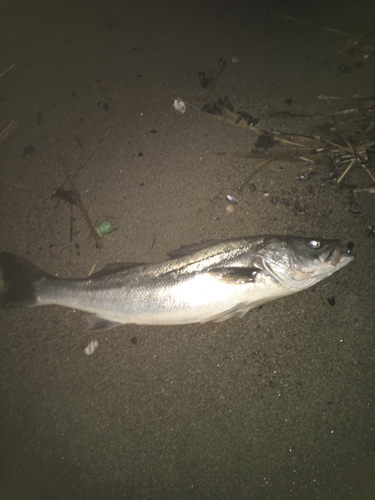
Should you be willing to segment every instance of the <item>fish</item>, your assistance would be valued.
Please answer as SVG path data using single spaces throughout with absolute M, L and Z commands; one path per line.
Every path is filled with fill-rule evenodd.
M 169 259 L 159 263 L 118 263 L 106 265 L 102 270 L 84 278 L 70 279 L 53 276 L 21 256 L 7 252 L 0 253 L 0 264 L 5 285 L 2 300 L 3 307 L 22 306 L 31 307 L 47 305 L 58 305 L 90 313 L 88 326 L 92 330 L 104 330 L 123 324 L 154 325 L 178 325 L 195 323 L 220 322 L 234 317 L 241 318 L 250 310 L 270 301 L 307 289 L 346 266 L 355 258 L 350 249 L 342 250 L 339 239 L 320 239 L 286 235 L 261 235 L 236 238 L 204 241 L 196 244 L 185 245 L 168 253 Z

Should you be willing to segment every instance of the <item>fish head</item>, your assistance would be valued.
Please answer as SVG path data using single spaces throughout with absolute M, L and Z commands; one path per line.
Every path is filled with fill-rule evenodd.
M 323 239 L 287 236 L 266 236 L 260 245 L 257 250 L 257 254 L 262 260 L 263 265 L 273 279 L 284 285 L 294 289 L 302 289 L 310 287 L 319 281 L 329 276 L 351 262 L 354 258 L 348 249 L 342 253 L 340 240 L 332 239 Z

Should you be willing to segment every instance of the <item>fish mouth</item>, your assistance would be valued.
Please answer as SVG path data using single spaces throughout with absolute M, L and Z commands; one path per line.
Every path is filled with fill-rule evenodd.
M 340 244 L 336 244 L 325 256 L 322 256 L 322 260 L 324 264 L 335 266 L 340 263 L 342 256 L 340 246 Z

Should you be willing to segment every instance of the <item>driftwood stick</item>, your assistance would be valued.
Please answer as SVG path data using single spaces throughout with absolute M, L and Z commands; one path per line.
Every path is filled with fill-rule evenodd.
M 84 218 L 92 236 L 95 239 L 97 248 L 101 249 L 103 248 L 103 244 L 101 240 L 92 223 L 87 211 L 82 202 L 80 194 L 75 185 L 71 176 L 70 176 L 64 163 L 62 161 L 63 165 L 64 171 L 69 182 L 75 199 L 80 210 Z

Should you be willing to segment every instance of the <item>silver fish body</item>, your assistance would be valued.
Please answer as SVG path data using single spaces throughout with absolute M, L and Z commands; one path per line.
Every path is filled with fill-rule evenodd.
M 242 317 L 251 309 L 272 300 L 306 289 L 345 266 L 352 260 L 354 256 L 340 251 L 340 241 L 276 235 L 267 235 L 206 242 L 184 246 L 170 253 L 170 260 L 154 264 L 110 264 L 101 271 L 83 279 L 68 279 L 58 278 L 46 273 L 26 259 L 7 252 L 1 253 L 0 262 L 6 287 L 4 301 L 9 306 L 18 305 L 33 306 L 54 304 L 89 312 L 93 315 L 89 320 L 91 329 L 107 329 L 119 324 L 172 325 L 213 321 L 218 322 L 234 317 Z

